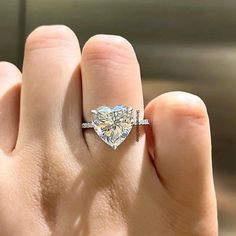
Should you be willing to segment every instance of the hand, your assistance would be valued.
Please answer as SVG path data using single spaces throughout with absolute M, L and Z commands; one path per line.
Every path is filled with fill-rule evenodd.
M 189 236 L 193 235 L 210 236 L 217 236 L 217 224 L 216 201 L 212 175 L 210 129 L 207 112 L 203 102 L 196 96 L 181 92 L 173 92 L 161 95 L 149 103 L 144 112 L 142 90 L 139 67 L 133 48 L 127 40 L 117 36 L 98 35 L 89 39 L 85 45 L 81 55 L 79 43 L 73 32 L 65 26 L 47 26 L 36 29 L 28 38 L 26 44 L 23 73 L 7 62 L 0 63 L 0 145 L 1 149 L 0 160 L 0 236 L 40 236 L 44 235 L 63 236 L 91 235 L 100 236 L 122 235 L 147 236 L 157 235 L 164 236 Z M 115 151 L 104 143 L 92 129 L 81 130 L 81 122 L 91 120 L 90 111 L 102 105 L 114 106 L 119 104 L 127 105 L 140 110 L 151 123 L 151 128 L 146 130 L 147 136 L 142 127 L 139 143 L 135 140 L 135 128 L 124 142 Z

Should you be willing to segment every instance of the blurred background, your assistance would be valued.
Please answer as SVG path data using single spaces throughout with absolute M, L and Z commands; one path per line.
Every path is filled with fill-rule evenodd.
M 117 34 L 126 37 L 134 46 L 141 65 L 145 100 L 146 104 L 153 98 L 164 92 L 175 90 L 182 90 L 199 95 L 205 102 L 208 108 L 211 122 L 213 145 L 213 161 L 219 211 L 220 235 L 225 236 L 236 236 L 236 0 L 230 0 L 141 0 L 1 0 L 0 5 L 0 60 L 6 60 L 16 64 L 21 68 L 22 62 L 25 38 L 36 27 L 43 24 L 65 24 L 72 28 L 78 35 L 82 46 L 87 39 L 96 33 Z

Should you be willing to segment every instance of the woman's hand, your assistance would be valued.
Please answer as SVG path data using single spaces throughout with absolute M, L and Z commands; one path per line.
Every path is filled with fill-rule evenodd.
M 206 109 L 203 102 L 196 96 L 181 92 L 173 92 L 162 95 L 150 102 L 144 111 L 142 90 L 139 66 L 133 48 L 127 40 L 118 36 L 98 35 L 89 39 L 81 52 L 77 38 L 71 30 L 64 26 L 45 26 L 36 29 L 27 39 L 25 51 L 24 65 L 22 74 L 10 63 L 0 62 L 0 236 L 40 236 L 44 235 L 63 236 L 99 235 L 104 236 L 119 235 L 150 236 L 154 235 L 163 236 L 217 236 L 217 224 L 216 201 L 212 174 L 210 128 Z M 89 122 L 91 118 L 91 110 L 103 105 L 114 106 L 120 104 L 130 106 L 141 111 L 150 122 L 152 128 L 141 129 L 140 140 L 136 143 L 135 128 L 116 151 L 111 148 L 102 141 L 92 129 L 82 129 L 80 124 L 84 121 Z

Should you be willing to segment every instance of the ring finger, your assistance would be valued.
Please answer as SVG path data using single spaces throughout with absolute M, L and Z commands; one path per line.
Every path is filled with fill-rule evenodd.
M 91 110 L 105 105 L 106 106 L 113 107 L 120 104 L 133 107 L 134 111 L 138 109 L 143 113 L 143 98 L 140 74 L 139 65 L 133 48 L 129 42 L 120 36 L 102 35 L 97 35 L 88 40 L 83 49 L 81 63 L 83 98 L 83 108 L 84 120 L 88 123 L 91 119 Z M 98 154 L 98 150 L 109 153 L 114 151 L 98 138 L 92 130 L 85 132 L 85 137 L 91 152 Z M 137 150 L 138 150 L 137 145 L 133 145 L 135 141 L 135 134 L 134 129 L 127 138 L 126 145 L 122 145 L 117 150 L 111 154 L 118 153 L 123 151 L 127 151 L 131 146 Z M 143 145 L 139 144 L 139 148 Z

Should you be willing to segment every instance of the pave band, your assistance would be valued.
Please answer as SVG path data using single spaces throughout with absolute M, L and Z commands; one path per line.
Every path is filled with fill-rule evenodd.
M 145 119 L 141 120 L 132 122 L 133 127 L 134 126 L 139 125 L 150 125 L 149 121 L 147 120 L 149 119 Z M 88 128 L 94 128 L 94 124 L 92 122 L 88 122 L 86 123 L 82 123 L 82 127 L 83 129 Z

